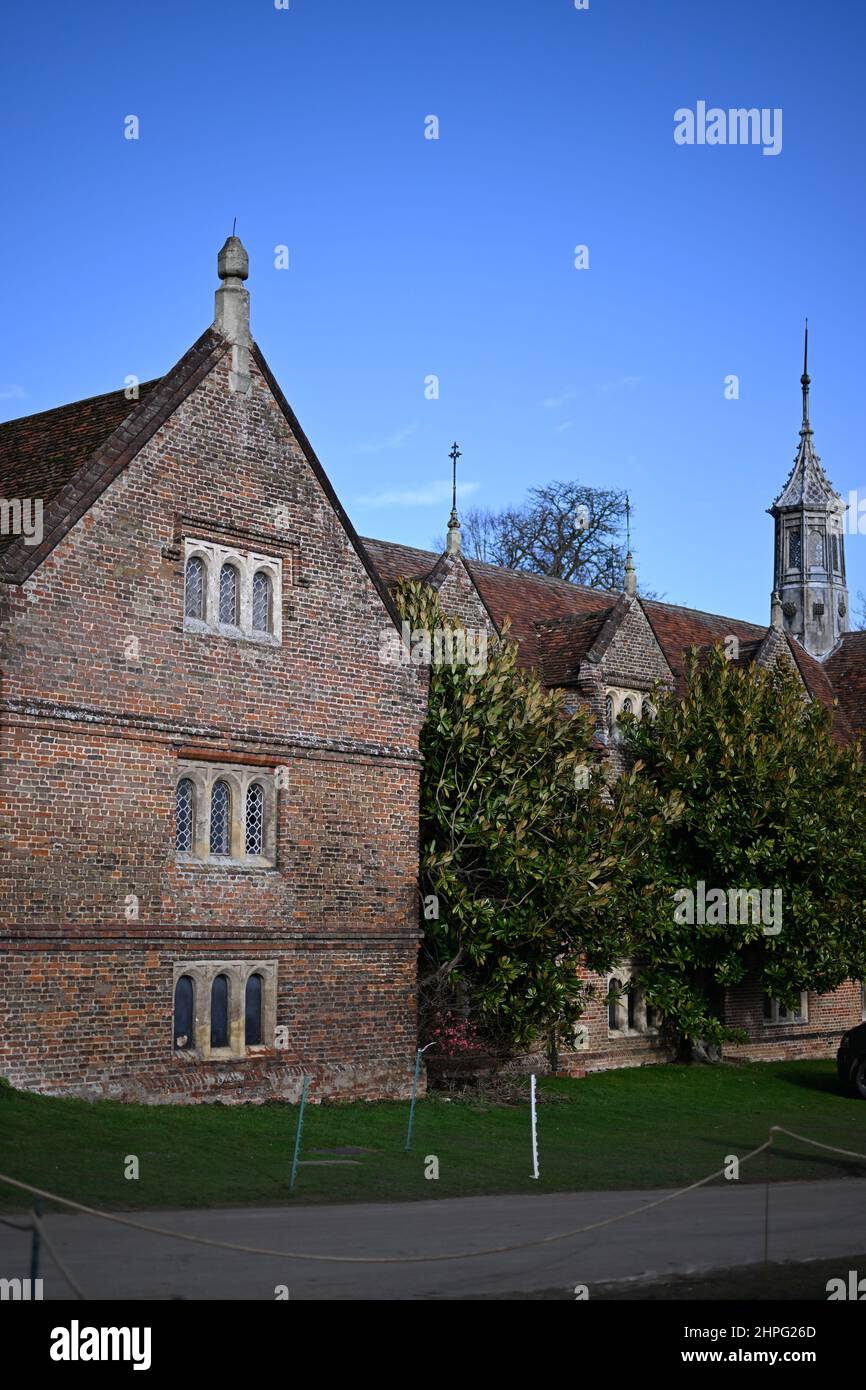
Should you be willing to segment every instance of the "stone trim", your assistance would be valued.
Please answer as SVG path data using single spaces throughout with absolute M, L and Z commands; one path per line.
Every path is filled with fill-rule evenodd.
M 186 536 L 184 540 L 183 573 L 184 592 L 183 627 L 186 632 L 221 636 L 236 640 L 244 640 L 270 646 L 280 646 L 282 642 L 282 560 L 276 558 Z M 239 574 L 239 621 L 237 625 L 219 621 L 219 597 L 220 575 L 224 564 L 232 564 Z M 185 611 L 186 577 L 187 565 L 192 558 L 201 558 L 205 573 L 203 619 L 188 616 Z M 270 627 L 268 631 L 252 628 L 252 596 L 254 575 L 260 570 L 267 575 L 271 586 Z
M 178 760 L 175 787 L 185 778 L 193 785 L 193 847 L 191 851 L 175 851 L 175 862 L 179 865 L 252 870 L 276 867 L 276 786 L 274 776 L 261 767 L 208 761 Z M 230 853 L 226 855 L 212 855 L 210 849 L 210 817 L 212 790 L 217 781 L 227 782 L 230 792 Z M 264 793 L 262 851 L 261 855 L 247 855 L 245 849 L 247 791 L 254 784 L 260 785 Z
M 178 981 L 183 976 L 189 976 L 193 983 L 194 1042 L 191 1047 L 178 1048 L 173 1036 L 171 1047 L 174 1054 L 205 1060 L 236 1059 L 273 1052 L 276 1026 L 277 961 L 237 960 L 231 961 L 194 959 L 174 963 L 172 989 L 172 1031 L 174 1027 L 175 993 Z M 228 982 L 229 1046 L 224 1048 L 212 1048 L 211 1043 L 211 992 L 214 979 L 221 974 L 227 975 Z M 245 1042 L 245 992 L 248 978 L 258 973 L 262 980 L 262 1044 L 247 1046 Z

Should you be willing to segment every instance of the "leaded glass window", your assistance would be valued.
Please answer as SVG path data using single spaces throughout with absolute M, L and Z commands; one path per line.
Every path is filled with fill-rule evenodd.
M 613 697 L 608 694 L 605 699 L 605 725 L 607 729 L 612 729 L 614 721 L 614 710 Z
M 809 561 L 810 567 L 821 567 L 823 564 L 823 538 L 819 532 L 811 531 L 809 538 Z
M 839 563 L 839 540 L 837 535 L 833 533 L 832 540 L 832 555 L 833 571 L 838 573 L 840 568 Z
M 219 623 L 235 626 L 239 626 L 239 580 L 238 571 L 234 565 L 225 562 L 220 570 L 219 595 Z
M 271 631 L 271 585 L 270 578 L 264 570 L 258 570 L 253 577 L 252 606 L 252 627 L 254 631 L 267 632 Z
M 789 567 L 798 569 L 801 565 L 801 536 L 798 530 L 790 530 L 788 534 L 788 555 Z
M 176 794 L 176 850 L 183 853 L 188 853 L 192 851 L 194 840 L 194 790 L 192 781 L 188 778 L 183 778 L 177 783 Z
M 247 981 L 245 993 L 245 1045 L 250 1046 L 259 1045 L 263 1042 L 262 1031 L 262 1004 L 263 998 L 262 989 L 263 983 L 261 974 L 252 974 Z
M 245 849 L 246 854 L 252 856 L 262 855 L 264 812 L 264 792 L 260 783 L 254 783 L 248 788 L 246 798 L 246 816 Z
M 193 556 L 187 561 L 185 576 L 185 616 L 202 620 L 204 619 L 205 569 L 204 563 L 199 556 Z
M 190 976 L 182 975 L 177 981 L 175 988 L 174 1011 L 174 1047 L 179 1050 L 185 1050 L 194 1047 L 194 986 Z
M 211 798 L 210 833 L 210 854 L 225 855 L 230 854 L 230 834 L 231 794 L 228 784 L 220 779 L 213 786 Z
M 627 696 L 622 703 L 621 712 L 624 714 L 631 714 L 633 710 L 632 700 Z
M 214 978 L 211 990 L 211 1048 L 228 1047 L 229 1039 L 228 1012 L 228 998 L 229 992 L 228 979 L 225 974 L 219 974 Z
M 609 1030 L 617 1030 L 619 1026 L 618 1018 L 619 1010 L 619 997 L 621 990 L 621 983 L 617 978 L 612 978 L 609 982 L 608 1023 Z

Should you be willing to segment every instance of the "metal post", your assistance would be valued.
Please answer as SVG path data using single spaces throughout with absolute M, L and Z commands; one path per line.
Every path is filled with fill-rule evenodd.
M 303 1080 L 296 1134 L 293 1161 L 290 1182 L 290 1190 L 294 1189 L 296 1180 L 299 1158 L 304 1115 L 309 1079 L 305 1074 Z
M 423 1048 L 416 1049 L 416 1055 L 410 1106 L 410 1111 L 405 1146 L 405 1151 L 410 1152 L 418 1081 L 422 1054 L 430 1047 L 434 1046 L 436 1042 L 430 1042 Z
M 35 1281 L 39 1278 L 40 1247 L 41 1241 L 38 1225 L 34 1223 L 32 1230 L 32 1236 L 30 1270 L 31 1289 L 35 1288 Z M 34 1209 L 37 1219 L 41 1219 L 44 1207 L 43 1199 L 37 1197 L 34 1204 Z
M 533 1073 L 531 1076 L 531 1125 L 532 1137 L 533 1171 L 532 1175 L 533 1179 L 539 1179 L 537 1135 L 536 1092 L 536 1077 Z

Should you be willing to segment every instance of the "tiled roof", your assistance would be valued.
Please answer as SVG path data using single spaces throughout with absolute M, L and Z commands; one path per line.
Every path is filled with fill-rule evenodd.
M 122 390 L 98 396 L 32 415 L 0 423 L 0 497 L 41 499 L 46 506 L 114 431 L 159 384 L 158 379 L 140 385 L 138 400 L 128 400 Z
M 549 686 L 564 686 L 577 683 L 581 662 L 596 640 L 606 620 L 613 610 L 612 606 L 606 606 L 593 613 L 574 615 L 553 622 L 538 624 L 536 631 L 536 644 L 539 672 L 545 684 Z
M 846 632 L 821 668 L 830 682 L 850 727 L 856 736 L 866 734 L 866 631 Z

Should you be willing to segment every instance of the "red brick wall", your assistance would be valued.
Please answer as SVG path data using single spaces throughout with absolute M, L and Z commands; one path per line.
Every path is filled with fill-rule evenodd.
M 4 595 L 2 771 L 5 809 L 0 874 L 0 946 L 6 967 L 0 977 L 0 1071 L 21 1085 L 86 1093 L 257 1098 L 296 1090 L 301 1069 L 319 1077 L 319 1093 L 403 1095 L 409 1086 L 415 1045 L 414 990 L 417 943 L 418 736 L 424 708 L 424 673 L 379 662 L 380 631 L 392 621 L 255 365 L 251 398 L 230 393 L 224 358 L 26 583 Z M 287 787 L 278 793 L 278 868 L 253 872 L 174 864 L 173 811 L 177 759 L 194 748 L 230 761 L 255 756 L 287 768 Z M 290 1049 L 248 1062 L 198 1063 L 171 1055 L 171 962 L 198 953 L 210 957 L 279 960 L 277 1023 L 289 1026 Z M 184 533 L 283 559 L 283 645 L 276 648 L 183 630 L 183 561 L 176 548 Z M 138 920 L 126 921 L 123 902 L 129 893 L 140 899 Z M 125 657 L 129 637 L 139 639 L 139 659 Z M 288 525 L 277 523 L 277 506 L 288 508 Z

